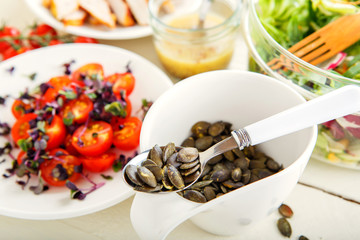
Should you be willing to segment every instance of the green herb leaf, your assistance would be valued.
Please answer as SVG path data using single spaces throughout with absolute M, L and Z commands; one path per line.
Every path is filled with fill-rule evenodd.
M 61 108 L 63 106 L 64 102 L 63 98 L 58 98 L 57 101 L 58 104 Z
M 63 123 L 67 126 L 69 126 L 73 124 L 73 120 L 75 116 L 70 112 L 68 113 L 66 118 L 63 118 Z
M 115 160 L 112 166 L 112 168 L 114 172 L 118 172 L 122 170 L 123 166 L 124 165 L 120 162 L 122 161 Z
M 33 73 L 29 75 L 28 74 L 28 78 L 33 81 L 33 79 L 34 81 L 37 75 L 37 73 Z
M 29 151 L 27 150 L 31 148 L 32 148 L 32 142 L 25 139 L 21 139 L 17 141 L 18 146 L 25 152 Z
M 88 93 L 87 96 L 91 99 L 96 99 L 97 97 L 98 96 L 94 93 Z
M 147 105 L 148 107 L 148 100 L 146 99 L 142 99 L 142 106 L 146 107 Z
M 65 99 L 73 100 L 71 99 L 75 99 L 77 98 L 77 94 L 73 91 L 69 90 L 65 91 L 64 90 L 60 90 L 59 93 L 60 94 L 65 96 L 67 98 Z
M 112 102 L 112 103 L 105 105 L 104 109 L 106 113 L 107 112 L 113 114 L 115 116 L 126 117 L 127 114 L 124 107 L 120 102 Z
M 45 133 L 46 132 L 45 128 L 46 122 L 44 121 L 38 121 L 37 123 L 37 127 L 41 132 Z
M 109 175 L 107 175 L 101 174 L 102 177 L 107 180 L 113 180 L 113 177 Z

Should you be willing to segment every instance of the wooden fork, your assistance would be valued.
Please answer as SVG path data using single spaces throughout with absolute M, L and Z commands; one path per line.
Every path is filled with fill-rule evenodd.
M 305 61 L 313 65 L 316 65 L 328 59 L 355 43 L 360 39 L 360 14 L 354 14 L 341 17 L 308 36 L 288 49 L 288 51 Z M 267 64 L 274 70 L 290 64 L 285 62 L 285 58 L 281 55 L 280 58 L 273 59 Z

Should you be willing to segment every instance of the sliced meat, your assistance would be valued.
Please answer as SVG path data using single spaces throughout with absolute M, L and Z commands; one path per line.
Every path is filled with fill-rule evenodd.
M 135 25 L 135 21 L 133 17 L 129 7 L 127 3 L 123 0 L 107 0 L 109 3 L 112 10 L 116 16 L 116 18 L 119 24 L 123 26 L 130 26 Z
M 148 25 L 149 23 L 149 19 L 148 4 L 147 0 L 126 0 L 127 3 L 135 19 L 139 25 Z
M 107 26 L 111 28 L 115 28 L 115 24 L 116 18 L 112 13 L 110 9 L 110 7 L 107 1 L 105 0 L 79 0 L 80 6 L 82 8 L 86 11 L 92 16 L 100 22 Z
M 87 17 L 87 14 L 84 10 L 80 9 L 79 9 L 74 12 L 70 13 L 70 14 L 65 16 L 63 19 L 63 21 L 64 25 L 79 26 L 83 25 L 84 22 L 86 17 Z
M 50 6 L 50 10 L 56 19 L 61 20 L 66 16 L 79 9 L 79 5 L 78 0 L 51 0 Z

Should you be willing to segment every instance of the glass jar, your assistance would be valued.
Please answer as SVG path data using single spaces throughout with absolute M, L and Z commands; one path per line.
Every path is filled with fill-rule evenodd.
M 241 0 L 149 0 L 150 22 L 153 32 L 153 40 L 156 51 L 161 62 L 170 75 L 178 79 L 183 79 L 196 74 L 203 72 L 222 69 L 226 68 L 230 61 L 234 50 L 237 31 L 240 22 L 241 4 Z M 199 16 L 206 12 L 203 25 L 199 25 Z

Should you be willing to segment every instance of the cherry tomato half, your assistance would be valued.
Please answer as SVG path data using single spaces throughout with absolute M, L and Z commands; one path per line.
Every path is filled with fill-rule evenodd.
M 110 148 L 112 144 L 113 132 L 110 124 L 103 121 L 95 121 L 88 124 L 88 126 L 83 125 L 76 129 L 73 135 L 72 139 L 72 143 L 76 150 L 81 154 L 85 156 L 96 156 L 106 152 Z
M 55 115 L 52 120 L 50 126 L 46 121 L 45 129 L 45 133 L 49 138 L 47 142 L 47 149 L 52 149 L 57 147 L 64 142 L 64 140 L 66 136 L 66 128 L 64 124 L 62 119 L 59 116 Z
M 115 73 L 106 77 L 105 80 L 113 84 L 113 85 L 112 89 L 115 95 L 119 97 L 120 95 L 121 90 L 125 90 L 127 96 L 129 96 L 132 92 L 135 86 L 135 79 L 132 73 L 128 72 L 124 73 Z
M 18 165 L 21 165 L 23 161 L 26 156 L 26 152 L 25 152 L 21 150 L 18 155 L 16 160 L 17 160 Z
M 46 90 L 46 91 L 42 98 L 42 99 L 44 103 L 48 103 L 54 101 L 60 90 L 62 90 L 71 83 L 69 76 L 65 75 L 61 76 L 52 77 L 47 83 L 51 86 Z
M 116 158 L 116 154 L 112 152 L 107 152 L 97 156 L 90 157 L 88 156 L 83 156 L 79 157 L 83 165 L 83 168 L 89 171 L 94 172 L 102 172 L 110 168 L 115 160 Z
M 132 105 L 130 100 L 126 95 L 125 100 L 126 104 L 126 108 L 125 110 L 127 115 L 125 116 L 130 117 L 131 115 L 132 109 Z
M 84 65 L 79 68 L 73 72 L 72 76 L 72 80 L 76 80 L 80 81 L 84 80 L 84 77 L 92 78 L 96 76 L 101 79 L 103 79 L 104 75 L 104 71 L 102 65 L 97 63 L 91 63 Z
M 67 180 L 74 182 L 82 175 L 75 171 L 75 167 L 81 165 L 81 161 L 77 157 L 70 155 L 63 149 L 54 149 L 48 154 L 54 158 L 44 161 L 40 166 L 41 176 L 49 185 L 56 186 L 64 186 Z M 60 165 L 60 169 L 65 169 L 66 173 L 60 174 L 58 170 Z
M 112 125 L 113 127 L 114 132 L 113 137 L 113 143 L 118 149 L 123 150 L 132 150 L 137 148 L 139 144 L 140 137 L 140 133 L 142 124 L 141 120 L 136 117 L 128 117 L 126 118 L 117 118 L 117 120 L 114 120 L 119 124 L 115 125 Z
M 16 144 L 20 139 L 25 139 L 29 137 L 28 131 L 30 128 L 30 126 L 29 121 L 33 120 L 37 118 L 37 115 L 33 113 L 29 113 L 22 116 L 16 121 L 11 130 L 11 134 L 12 138 Z
M 33 102 L 26 103 L 20 99 L 16 99 L 13 103 L 11 109 L 13 116 L 17 119 L 26 114 L 26 111 L 31 109 L 34 108 L 34 104 L 31 103 Z
M 70 152 L 68 153 L 75 156 L 79 155 L 79 154 L 75 148 L 72 144 L 72 136 L 71 134 L 67 134 L 67 136 L 65 138 L 64 143 L 63 143 L 67 152 Z
M 72 118 L 74 123 L 81 123 L 79 124 L 86 122 L 89 116 L 89 114 L 93 109 L 93 103 L 89 97 L 88 97 L 84 94 L 82 94 L 76 99 L 70 101 L 64 105 L 63 109 L 61 114 L 63 118 Z

